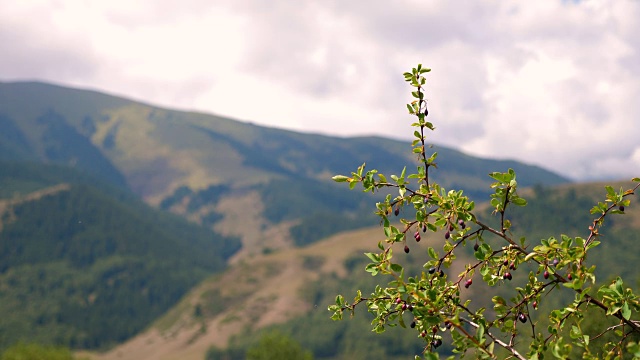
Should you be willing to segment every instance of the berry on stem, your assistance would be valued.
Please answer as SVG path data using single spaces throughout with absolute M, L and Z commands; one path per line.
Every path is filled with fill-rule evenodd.
M 518 319 L 520 322 L 525 323 L 527 322 L 527 318 L 525 314 L 521 313 L 518 314 Z
M 410 250 L 408 246 L 409 245 L 405 245 L 404 247 L 404 251 L 405 253 L 409 253 L 410 251 Z
M 464 286 L 466 287 L 464 288 L 469 288 L 472 284 L 472 279 L 470 278 L 468 279 L 467 279 Z

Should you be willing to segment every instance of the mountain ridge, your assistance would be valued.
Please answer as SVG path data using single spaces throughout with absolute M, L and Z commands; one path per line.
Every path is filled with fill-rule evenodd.
M 318 241 L 346 231 L 367 227 L 376 221 L 370 210 L 382 192 L 372 197 L 357 191 L 349 192 L 330 178 L 337 173 L 348 174 L 368 159 L 367 168 L 376 168 L 387 175 L 400 173 L 405 165 L 410 167 L 416 160 L 410 151 L 410 143 L 377 136 L 337 137 L 260 126 L 214 115 L 166 109 L 90 90 L 80 90 L 42 83 L 0 83 L 0 167 L 0 198 L 18 197 L 62 183 L 70 183 L 70 190 L 35 202 L 30 210 L 22 210 L 22 223 L 4 224 L 0 238 L 9 236 L 40 260 L 53 253 L 58 262 L 41 264 L 19 263 L 20 258 L 8 259 L 6 278 L 0 273 L 0 284 L 14 282 L 18 296 L 26 296 L 25 284 L 42 272 L 52 275 L 39 291 L 58 291 L 45 287 L 61 278 L 82 277 L 77 289 L 70 289 L 78 301 L 62 308 L 46 308 L 46 316 L 24 322 L 33 326 L 35 331 L 45 331 L 41 324 L 96 324 L 104 313 L 87 312 L 74 306 L 86 306 L 95 300 L 91 289 L 99 278 L 116 285 L 121 277 L 132 278 L 123 292 L 111 294 L 101 284 L 98 301 L 107 301 L 113 294 L 114 312 L 130 310 L 121 298 L 128 290 L 136 296 L 135 306 L 144 306 L 145 282 L 162 283 L 153 269 L 176 287 L 153 310 L 158 311 L 174 301 L 207 272 L 219 269 L 218 254 L 235 267 L 266 254 L 304 254 Z M 548 170 L 510 160 L 482 159 L 434 144 L 439 156 L 433 177 L 447 189 L 462 188 L 474 199 L 483 199 L 489 193 L 490 171 L 505 171 L 512 166 L 518 173 L 520 186 L 564 184 L 569 180 Z M 128 339 L 136 334 L 151 316 L 146 312 L 128 329 L 122 318 L 114 317 L 110 327 L 119 331 L 78 335 L 72 327 L 55 328 L 62 334 L 55 341 L 79 348 L 102 347 Z M 188 245 L 189 239 L 165 238 L 156 250 L 153 238 L 162 239 L 164 235 L 157 230 L 171 224 L 162 211 L 168 211 L 202 227 L 190 229 L 197 243 Z M 216 246 L 218 252 L 212 266 L 193 269 L 194 276 L 190 279 L 186 272 L 172 271 L 154 256 L 160 254 L 185 255 L 171 264 L 203 264 L 205 251 Z M 90 218 L 99 226 L 88 232 L 77 232 L 79 218 L 89 216 L 75 212 L 75 207 L 86 209 L 87 214 L 101 214 Z M 142 207 L 142 202 L 162 210 L 143 222 L 142 231 L 130 219 L 141 219 L 135 210 Z M 57 235 L 56 243 L 34 247 L 45 227 Z M 129 229 L 128 238 L 137 238 L 132 250 L 119 240 Z M 216 245 L 202 243 L 212 232 L 219 235 Z M 68 227 L 57 228 L 50 221 L 53 216 Z M 133 277 L 136 269 L 143 269 L 148 278 Z M 141 249 L 149 249 L 151 259 L 139 256 Z M 112 249 L 126 249 L 112 257 Z M 4 241 L 14 251 L 14 241 Z M 296 268 L 285 273 L 295 275 Z

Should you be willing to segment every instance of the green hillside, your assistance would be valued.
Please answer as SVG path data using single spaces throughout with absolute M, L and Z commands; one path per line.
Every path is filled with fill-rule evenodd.
M 370 165 L 386 173 L 401 173 L 400 164 L 412 164 L 415 160 L 408 151 L 411 143 L 375 137 L 343 138 L 301 133 L 259 126 L 213 115 L 169 110 L 92 91 L 72 89 L 43 83 L 25 82 L 21 83 L 0 83 L 0 160 L 29 161 L 60 164 L 75 167 L 122 188 L 128 188 L 147 202 L 211 227 L 225 228 L 228 234 L 238 236 L 259 253 L 265 246 L 250 240 L 255 233 L 275 228 L 286 221 L 279 244 L 307 244 L 338 231 L 364 226 L 371 217 L 359 211 L 370 205 L 372 200 L 359 194 L 344 195 L 340 187 L 329 180 L 332 175 L 351 171 L 368 159 L 376 159 Z M 481 159 L 435 144 L 441 165 L 434 173 L 435 179 L 445 187 L 458 187 L 463 184 L 471 197 L 479 198 L 487 194 L 490 179 L 485 175 L 490 171 L 503 170 L 512 167 L 521 175 L 523 186 L 538 184 L 550 185 L 568 182 L 564 178 L 540 168 L 516 162 Z M 231 226 L 233 216 L 244 212 L 236 198 L 250 194 L 254 207 L 263 209 L 253 215 L 256 228 Z M 317 218 L 325 219 L 334 227 L 317 228 Z
M 97 92 L 33 82 L 0 83 L 0 298 L 0 312 L 6 320 L 0 323 L 0 348 L 21 339 L 64 344 L 77 348 L 103 348 L 130 339 L 177 302 L 192 287 L 230 262 L 235 270 L 268 254 L 291 266 L 286 274 L 296 275 L 300 268 L 312 270 L 314 261 L 309 249 L 323 249 L 319 240 L 343 231 L 366 227 L 377 222 L 370 210 L 377 199 L 358 192 L 349 192 L 329 179 L 336 173 L 348 173 L 368 159 L 376 159 L 367 165 L 389 174 L 402 172 L 401 164 L 411 164 L 416 160 L 409 154 L 410 142 L 373 137 L 341 138 L 263 127 L 213 115 L 170 110 Z M 435 144 L 434 149 L 440 153 L 434 178 L 447 188 L 464 187 L 472 198 L 483 199 L 488 193 L 490 181 L 487 172 L 512 168 L 518 172 L 521 186 L 563 184 L 568 180 L 541 168 L 507 160 L 481 159 Z M 205 298 L 217 303 L 191 313 L 224 315 L 226 311 L 217 297 L 233 284 L 217 285 Z M 246 291 L 268 292 L 255 277 Z M 209 347 L 200 333 L 189 335 L 190 341 Z M 303 263 L 291 265 L 291 257 L 304 252 Z M 299 284 L 295 276 L 273 284 L 276 289 L 280 283 Z M 260 294 L 256 299 L 279 299 L 279 294 Z M 167 212 L 151 211 L 148 204 Z M 216 318 L 217 324 L 224 327 L 224 319 Z M 196 305 L 181 303 L 182 309 Z M 270 318 L 264 325 L 278 322 Z M 245 307 L 253 310 L 259 303 Z M 228 302 L 241 301 L 233 296 Z
M 336 322 L 330 320 L 326 307 L 334 302 L 336 294 L 341 293 L 350 298 L 358 287 L 366 294 L 372 291 L 375 283 L 384 279 L 372 277 L 363 270 L 367 260 L 362 253 L 373 249 L 384 235 L 380 227 L 369 229 L 342 233 L 303 248 L 294 248 L 253 258 L 233 266 L 223 273 L 204 281 L 156 323 L 155 327 L 128 343 L 96 358 L 101 360 L 122 359 L 201 359 L 207 346 L 212 346 L 208 353 L 208 359 L 243 359 L 246 349 L 258 342 L 263 333 L 276 329 L 290 336 L 305 348 L 313 351 L 315 359 L 348 359 L 352 358 L 383 359 L 407 359 L 420 352 L 422 343 L 413 332 L 399 328 L 390 330 L 381 337 L 371 333 L 369 314 L 359 310 L 355 318 Z M 514 234 L 525 235 L 534 243 L 551 236 L 559 237 L 561 231 L 573 236 L 584 235 L 591 220 L 590 208 L 605 197 L 604 184 L 573 184 L 522 191 L 529 204 L 511 215 Z M 599 283 L 605 284 L 615 275 L 621 275 L 632 282 L 640 277 L 640 272 L 635 265 L 640 248 L 640 202 L 635 197 L 623 215 L 615 215 L 603 230 L 601 247 L 590 261 L 596 265 Z M 418 274 L 426 257 L 426 246 L 441 246 L 443 234 L 433 234 L 414 244 L 409 255 L 398 249 L 394 256 L 402 258 L 403 265 Z M 486 300 L 486 308 L 491 309 L 491 296 L 485 295 L 487 289 L 478 284 L 470 289 L 464 289 L 469 297 Z M 574 299 L 570 290 L 565 295 L 546 298 L 540 304 L 540 314 L 545 307 Z M 517 286 L 526 280 L 527 269 L 521 268 L 514 272 L 514 280 L 498 287 Z M 448 274 L 455 276 L 463 269 L 449 269 Z M 457 257 L 474 256 L 470 247 L 467 254 L 461 253 Z M 629 187 L 628 183 L 611 185 Z M 483 216 L 490 218 L 488 210 Z
M 77 348 L 103 348 L 125 340 L 142 330 L 153 320 L 172 306 L 193 286 L 207 276 L 224 268 L 226 259 L 240 248 L 238 239 L 221 236 L 208 229 L 191 224 L 179 217 L 152 209 L 129 194 L 109 185 L 104 185 L 87 175 L 58 166 L 4 163 L 0 178 L 0 254 L 0 349 L 20 340 L 60 344 Z

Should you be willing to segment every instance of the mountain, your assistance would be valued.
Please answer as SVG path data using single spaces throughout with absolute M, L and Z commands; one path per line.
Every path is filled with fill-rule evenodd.
M 213 115 L 170 110 L 93 91 L 74 89 L 37 82 L 0 83 L 0 160 L 27 161 L 71 166 L 119 187 L 129 189 L 149 203 L 215 229 L 226 235 L 240 237 L 244 245 L 239 257 L 290 246 L 308 244 L 340 231 L 365 226 L 374 218 L 362 211 L 374 200 L 357 193 L 343 194 L 340 187 L 330 181 L 332 175 L 352 172 L 367 159 L 372 161 L 367 165 L 389 174 L 402 172 L 402 166 L 415 164 L 408 142 L 375 137 L 343 138 L 301 133 L 259 126 Z M 505 171 L 510 167 L 517 171 L 522 186 L 567 183 L 567 179 L 541 168 L 512 161 L 481 159 L 435 144 L 433 149 L 439 152 L 439 166 L 433 177 L 447 188 L 464 186 L 469 195 L 477 199 L 485 198 L 491 179 L 486 175 L 491 171 Z
M 376 283 L 390 281 L 392 278 L 374 278 L 363 269 L 368 261 L 362 253 L 375 250 L 378 241 L 384 238 L 383 230 L 378 226 L 338 234 L 303 248 L 290 248 L 269 254 L 259 255 L 231 266 L 226 270 L 203 281 L 145 332 L 108 352 L 94 355 L 93 360 L 200 359 L 208 352 L 207 359 L 244 359 L 244 351 L 259 340 L 262 333 L 275 328 L 292 337 L 306 348 L 312 350 L 316 359 L 370 358 L 375 359 L 407 359 L 420 352 L 425 345 L 414 333 L 406 329 L 394 328 L 381 335 L 371 333 L 371 315 L 359 310 L 354 318 L 346 317 L 342 322 L 332 322 L 327 308 L 339 293 L 350 299 L 361 288 L 364 296 L 371 293 Z M 525 235 L 532 244 L 538 244 L 541 238 L 559 237 L 561 232 L 571 236 L 586 236 L 593 216 L 589 214 L 590 208 L 605 197 L 604 183 L 589 183 L 536 188 L 522 192 L 529 203 L 526 207 L 515 209 L 508 218 L 512 220 L 514 235 Z M 640 248 L 640 202 L 636 195 L 623 215 L 611 215 L 601 233 L 602 243 L 588 260 L 595 265 L 598 284 L 605 284 L 619 274 L 633 287 L 640 274 L 635 265 Z M 405 255 L 399 248 L 393 257 L 400 257 L 406 272 L 412 274 L 424 271 L 421 266 L 427 257 L 426 250 L 429 246 L 442 247 L 443 234 L 428 233 L 420 243 L 411 243 L 412 251 Z M 485 298 L 487 310 L 492 308 L 491 297 L 479 283 L 467 291 L 469 296 L 481 301 Z M 511 282 L 490 291 L 496 291 L 527 280 L 527 269 L 517 269 Z M 545 305 L 563 300 L 562 291 L 541 301 L 539 313 L 544 314 Z M 461 262 L 474 259 L 471 245 L 456 255 Z M 568 304 L 574 299 L 571 291 L 564 293 L 564 299 Z M 629 182 L 613 184 L 614 188 L 631 186 Z M 490 211 L 479 210 L 483 217 L 492 218 Z M 450 276 L 456 276 L 461 269 L 449 269 Z M 479 204 L 478 209 L 487 208 L 486 204 Z
M 0 162 L 0 311 L 0 350 L 20 340 L 60 344 L 77 348 L 104 348 L 123 341 L 134 335 L 173 305 L 193 286 L 207 276 L 224 268 L 226 260 L 241 247 L 237 239 L 222 236 L 177 216 L 150 208 L 131 194 L 84 174 L 62 166 L 26 163 Z
M 341 138 L 262 127 L 208 114 L 170 110 L 102 93 L 34 82 L 0 83 L 0 196 L 2 200 L 0 238 L 0 284 L 9 291 L 0 293 L 0 313 L 10 315 L 0 328 L 0 346 L 25 337 L 44 342 L 56 342 L 82 348 L 101 348 L 130 338 L 172 305 L 189 289 L 210 273 L 223 269 L 226 260 L 238 265 L 253 257 L 310 244 L 345 230 L 368 226 L 375 220 L 368 209 L 377 200 L 359 192 L 347 192 L 329 179 L 336 173 L 348 173 L 368 159 L 374 159 L 369 165 L 389 174 L 415 162 L 409 151 L 409 143 L 376 137 Z M 464 184 L 470 195 L 479 199 L 487 194 L 489 171 L 515 168 L 523 185 L 567 183 L 564 178 L 543 169 L 511 161 L 479 159 L 435 144 L 441 164 L 433 176 L 448 188 Z M 154 211 L 139 201 L 176 214 L 204 227 L 195 226 L 162 211 Z M 28 298 L 30 307 L 19 307 Z

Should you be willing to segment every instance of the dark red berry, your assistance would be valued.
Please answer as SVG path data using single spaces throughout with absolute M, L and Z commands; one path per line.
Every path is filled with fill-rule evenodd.
M 417 243 L 418 242 L 422 239 L 421 238 L 420 234 L 417 230 L 414 235 L 414 237 Z
M 432 267 L 428 270 L 429 274 L 434 274 L 436 270 L 436 268 L 434 267 Z
M 625 208 L 622 204 L 621 206 L 620 204 L 619 209 L 621 212 L 624 212 Z
M 447 231 L 444 236 L 445 236 L 445 239 L 449 239 L 450 237 L 450 233 L 451 232 Z
M 513 261 L 510 265 L 510 269 L 512 270 L 516 270 L 516 267 L 514 262 Z
M 523 323 L 526 323 L 527 322 L 527 318 L 525 314 L 521 313 L 518 316 L 518 320 Z
M 413 311 L 413 305 L 411 304 L 409 304 L 407 308 L 408 308 L 409 311 Z
M 401 298 L 397 298 L 396 300 L 396 304 L 400 304 L 402 301 L 402 299 Z
M 404 311 L 407 310 L 408 307 L 406 303 L 405 302 L 402 306 L 402 310 Z
M 503 261 L 503 265 L 506 266 L 507 266 L 509 262 L 508 259 L 506 259 Z
M 479 245 L 477 242 L 474 246 L 474 251 L 478 251 L 479 247 Z
M 410 249 L 409 249 L 408 245 L 405 245 L 404 250 L 405 253 L 409 253 Z
M 506 272 L 505 274 L 504 272 L 503 278 L 505 279 L 512 280 L 512 276 L 510 272 Z
M 463 230 L 466 226 L 465 222 L 461 219 L 459 219 L 458 222 L 459 225 Z
M 444 276 L 444 272 L 445 271 L 441 270 L 439 272 L 439 277 L 443 277 Z
M 559 262 L 559 260 L 557 259 L 553 259 L 552 264 L 553 266 L 557 266 Z
M 442 345 L 442 340 L 440 339 L 436 339 L 432 341 L 432 346 L 435 348 L 437 348 Z
M 472 284 L 472 279 L 468 279 L 465 283 L 465 288 L 469 288 Z
M 449 231 L 453 231 L 454 229 L 454 228 L 453 224 L 450 224 L 448 229 Z
M 534 309 L 537 309 L 538 304 L 537 301 L 534 301 L 532 304 Z
M 427 227 L 425 223 L 422 227 L 423 234 L 424 233 L 426 233 L 427 229 Z
M 411 328 L 415 328 L 416 326 L 416 322 L 414 321 L 412 321 L 410 325 Z
M 398 216 L 400 211 L 399 207 L 396 207 L 394 211 L 394 215 L 397 216 Z
M 434 334 L 438 332 L 438 328 L 437 326 L 433 326 L 431 330 L 432 330 L 432 334 L 433 332 Z
M 550 278 L 549 277 L 549 273 L 546 269 L 543 274 L 543 277 L 546 279 Z
M 452 323 L 448 321 L 444 323 L 446 324 L 445 325 L 446 329 L 451 329 L 452 325 Z
M 568 280 L 572 280 L 572 275 L 570 272 L 567 276 Z
M 427 336 L 427 332 L 423 330 L 420 335 L 422 337 L 426 337 Z

